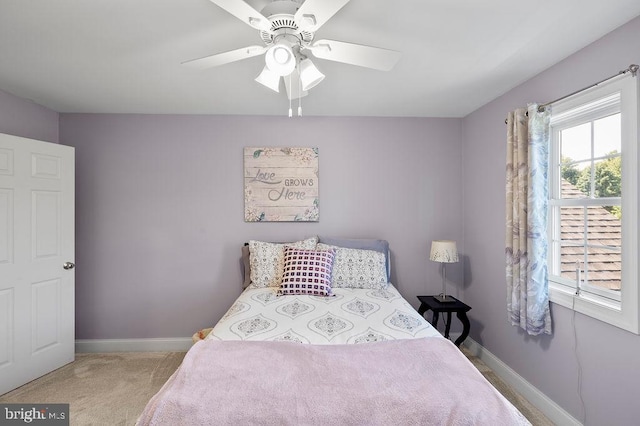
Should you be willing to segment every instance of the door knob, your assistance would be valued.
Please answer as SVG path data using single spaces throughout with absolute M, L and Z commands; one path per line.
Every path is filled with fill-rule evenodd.
M 63 264 L 63 268 L 66 270 L 69 270 L 74 268 L 75 266 L 75 264 L 71 262 L 66 262 Z

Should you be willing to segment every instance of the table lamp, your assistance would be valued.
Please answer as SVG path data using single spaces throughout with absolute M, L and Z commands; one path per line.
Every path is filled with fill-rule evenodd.
M 451 297 L 446 295 L 446 263 L 456 263 L 459 259 L 455 241 L 443 240 L 434 240 L 431 245 L 430 258 L 431 261 L 440 262 L 442 266 L 442 294 L 435 297 L 439 302 L 444 303 L 453 302 L 456 300 Z

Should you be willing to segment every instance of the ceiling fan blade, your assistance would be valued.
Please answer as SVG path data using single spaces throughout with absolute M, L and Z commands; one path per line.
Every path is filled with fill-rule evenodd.
M 285 84 L 287 94 L 287 98 L 291 100 L 300 98 L 306 96 L 308 93 L 308 91 L 303 91 L 301 88 L 300 75 L 297 68 L 288 76 L 283 77 Z
M 295 19 L 301 29 L 306 31 L 315 32 L 350 0 L 305 0 L 294 16 Z
M 245 23 L 255 28 L 269 32 L 271 27 L 271 22 L 259 12 L 242 0 L 210 0 L 215 4 L 236 17 Z
M 183 62 L 182 64 L 199 69 L 204 69 L 214 67 L 241 60 L 260 55 L 265 52 L 266 48 L 265 46 L 250 46 L 242 48 L 204 57 Z
M 384 71 L 388 71 L 392 69 L 401 57 L 401 53 L 396 51 L 375 47 L 332 40 L 323 39 L 315 42 L 308 49 L 312 51 L 313 55 L 319 58 L 334 61 L 365 67 Z

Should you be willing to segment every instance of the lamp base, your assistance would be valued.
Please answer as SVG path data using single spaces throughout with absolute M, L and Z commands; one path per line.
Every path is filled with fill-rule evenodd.
M 443 294 L 435 296 L 434 297 L 438 302 L 443 303 L 451 303 L 456 301 L 453 297 L 446 295 L 441 295 Z

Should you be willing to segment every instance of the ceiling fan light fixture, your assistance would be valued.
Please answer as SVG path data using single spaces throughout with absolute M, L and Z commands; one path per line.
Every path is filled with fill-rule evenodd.
M 287 76 L 296 68 L 296 59 L 292 48 L 286 44 L 282 43 L 276 43 L 267 50 L 265 57 L 266 66 L 268 67 L 270 71 L 280 76 Z
M 255 81 L 276 92 L 279 92 L 280 79 L 280 75 L 277 74 L 271 71 L 268 66 L 265 66 L 260 74 L 256 77 Z
M 302 90 L 307 91 L 314 87 L 322 81 L 325 77 L 312 62 L 310 59 L 306 58 L 300 62 L 299 68 L 300 72 L 300 77 L 302 88 Z

